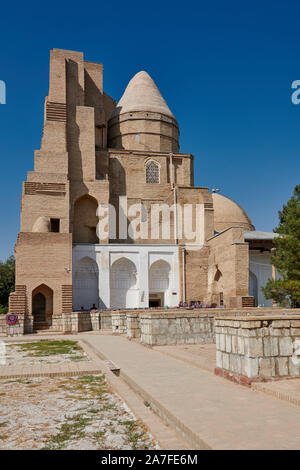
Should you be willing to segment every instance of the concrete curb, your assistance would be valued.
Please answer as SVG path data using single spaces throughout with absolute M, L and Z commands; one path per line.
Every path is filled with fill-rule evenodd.
M 262 383 L 256 382 L 257 383 L 252 383 L 252 384 L 251 388 L 255 391 L 261 392 L 274 397 L 281 400 L 298 407 L 300 406 L 300 398 L 295 397 L 288 393 L 289 392 L 284 392 L 276 390 L 273 390 L 267 387 Z

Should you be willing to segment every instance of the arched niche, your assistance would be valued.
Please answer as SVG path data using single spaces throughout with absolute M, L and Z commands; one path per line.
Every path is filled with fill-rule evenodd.
M 149 307 L 162 307 L 167 304 L 167 294 L 170 287 L 170 282 L 171 266 L 167 261 L 163 260 L 157 260 L 151 265 L 149 273 Z
M 137 275 L 137 270 L 135 264 L 127 258 L 123 257 L 114 262 L 111 267 L 110 274 L 110 297 L 111 308 L 138 308 L 138 298 Z
M 75 201 L 74 207 L 73 226 L 73 243 L 89 243 L 94 244 L 98 243 L 98 238 L 96 232 L 97 225 L 98 221 L 97 212 L 98 205 L 97 200 L 89 195 L 84 195 Z
M 34 326 L 36 326 L 39 324 L 48 324 L 49 327 L 52 323 L 53 307 L 53 290 L 45 284 L 41 284 L 32 291 L 32 311 Z
M 74 310 L 90 310 L 94 303 L 97 308 L 99 307 L 99 270 L 96 261 L 91 258 L 86 256 L 80 259 L 75 266 L 73 272 L 73 306 Z

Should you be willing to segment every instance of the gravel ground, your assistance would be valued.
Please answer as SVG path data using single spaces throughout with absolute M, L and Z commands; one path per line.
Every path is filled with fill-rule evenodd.
M 74 449 L 78 450 L 93 449 L 158 449 L 157 444 L 141 422 L 137 421 L 132 413 L 121 399 L 111 391 L 103 375 L 90 375 L 68 378 L 41 378 L 0 380 L 0 449 Z
M 22 365 L 26 366 L 40 364 L 54 364 L 71 362 L 76 361 L 88 361 L 89 359 L 87 355 L 84 351 L 78 344 L 76 341 L 70 342 L 65 342 L 67 346 L 60 347 L 61 341 L 53 341 L 54 345 L 51 349 L 43 351 L 40 347 L 44 343 L 47 347 L 50 342 L 46 340 L 42 340 L 37 342 L 25 343 L 23 342 L 10 344 L 6 344 L 4 352 L 1 350 L 1 356 L 4 365 L 18 366 Z M 65 352 L 59 353 L 60 350 Z

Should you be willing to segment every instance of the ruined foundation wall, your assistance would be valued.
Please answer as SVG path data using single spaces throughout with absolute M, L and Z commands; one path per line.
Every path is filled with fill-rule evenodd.
M 258 380 L 300 375 L 300 332 L 300 319 L 299 310 L 290 310 L 290 315 L 276 315 L 260 317 L 256 316 L 215 318 L 216 344 L 216 372 L 229 378 L 231 374 L 252 380 Z
M 214 316 L 212 315 L 185 313 L 179 313 L 145 314 L 141 314 L 140 319 L 141 339 L 142 343 L 149 345 L 187 344 L 210 343 L 214 342 Z

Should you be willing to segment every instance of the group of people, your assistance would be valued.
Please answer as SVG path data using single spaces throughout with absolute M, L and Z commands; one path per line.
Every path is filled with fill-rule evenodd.
M 208 304 L 202 304 L 200 300 L 196 301 L 192 301 L 186 302 L 180 301 L 178 307 L 181 308 L 216 308 L 217 306 L 217 304 L 216 303 Z
M 192 301 L 186 302 L 180 301 L 178 307 L 181 308 L 197 309 L 198 308 L 216 308 L 217 306 L 217 304 L 216 303 L 208 304 L 202 304 L 200 300 L 196 301 Z M 97 310 L 97 308 L 95 304 L 93 304 L 89 311 L 91 312 Z M 81 311 L 85 311 L 83 306 L 82 308 L 81 306 Z M 224 305 L 220 306 L 223 307 L 224 307 Z

